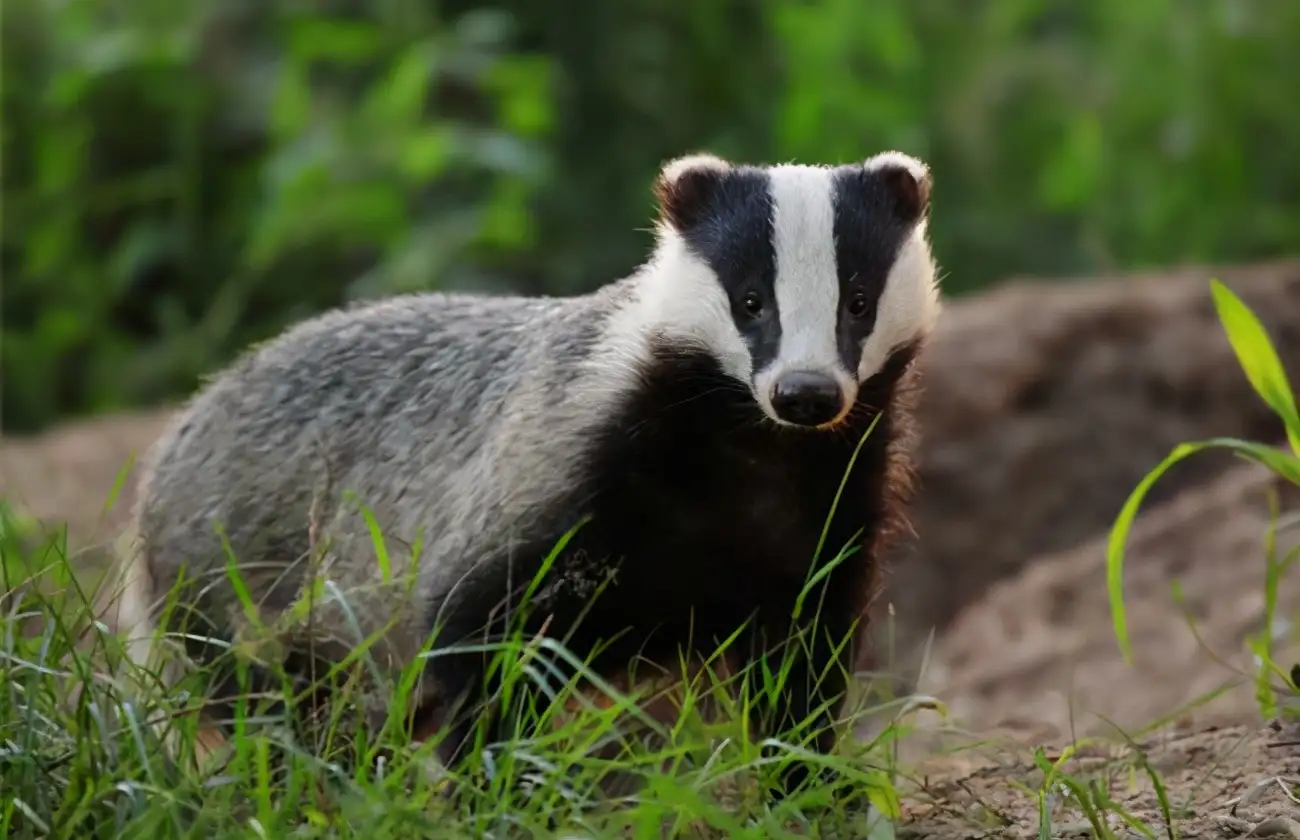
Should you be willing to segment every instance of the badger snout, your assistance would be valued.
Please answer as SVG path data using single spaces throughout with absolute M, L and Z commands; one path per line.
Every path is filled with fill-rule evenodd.
M 845 397 L 838 382 L 829 375 L 815 371 L 797 370 L 783 374 L 778 378 L 773 386 L 770 399 L 773 410 L 780 420 L 796 425 L 813 427 L 829 423 L 841 415 L 845 408 Z

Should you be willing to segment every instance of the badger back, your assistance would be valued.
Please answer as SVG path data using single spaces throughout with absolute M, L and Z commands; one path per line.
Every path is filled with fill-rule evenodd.
M 152 450 L 136 513 L 140 539 L 160 593 L 174 586 L 184 566 L 187 577 L 202 576 L 211 600 L 230 602 L 234 595 L 223 578 L 227 558 L 234 556 L 253 597 L 274 612 L 298 598 L 311 549 L 334 537 L 336 555 L 348 557 L 331 571 L 342 588 L 369 583 L 379 574 L 371 544 L 348 554 L 344 540 L 370 540 L 365 524 L 345 511 L 345 499 L 366 507 L 389 541 L 394 568 L 413 554 L 401 548 L 422 539 L 427 548 L 441 537 L 474 532 L 465 523 L 493 505 L 503 486 L 491 473 L 501 446 L 528 443 L 519 429 L 528 418 L 515 407 L 524 392 L 542 394 L 555 405 L 546 383 L 586 349 L 573 342 L 573 322 L 582 321 L 583 302 L 425 293 L 354 306 L 311 318 L 251 352 L 215 378 L 184 408 Z M 527 493 L 521 472 L 511 492 Z M 239 610 L 227 602 L 220 613 Z

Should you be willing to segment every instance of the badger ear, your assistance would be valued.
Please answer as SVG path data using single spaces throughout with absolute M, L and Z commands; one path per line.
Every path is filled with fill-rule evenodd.
M 868 158 L 863 165 L 867 172 L 880 179 L 895 202 L 896 212 L 908 222 L 915 222 L 929 215 L 932 177 L 928 166 L 921 160 L 898 151 L 886 151 Z
M 683 231 L 691 227 L 703 217 L 709 208 L 718 189 L 732 164 L 712 154 L 694 154 L 673 159 L 664 165 L 654 185 L 654 191 L 661 221 L 679 231 Z

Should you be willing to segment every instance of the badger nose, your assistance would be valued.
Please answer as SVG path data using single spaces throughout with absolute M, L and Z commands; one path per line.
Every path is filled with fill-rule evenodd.
M 793 371 L 780 377 L 774 385 L 771 401 L 774 410 L 778 417 L 787 422 L 804 426 L 817 426 L 833 420 L 842 411 L 843 399 L 839 384 L 832 378 L 824 374 L 808 371 Z

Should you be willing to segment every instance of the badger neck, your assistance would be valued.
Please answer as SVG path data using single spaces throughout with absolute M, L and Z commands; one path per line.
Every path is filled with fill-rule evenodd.
M 843 424 L 830 430 L 793 429 L 770 421 L 755 402 L 748 385 L 727 374 L 717 359 L 700 346 L 660 337 L 651 338 L 637 387 L 627 394 L 616 414 L 594 441 L 592 465 L 600 487 L 592 496 L 605 499 L 597 512 L 627 528 L 638 514 L 643 521 L 663 517 L 663 555 L 676 553 L 668 534 L 700 542 L 688 554 L 708 547 L 735 557 L 748 555 L 757 563 L 798 565 L 801 575 L 834 508 L 828 540 L 857 541 L 870 567 L 882 543 L 901 526 L 907 487 L 906 440 L 911 428 L 907 412 L 911 363 L 920 348 L 919 342 L 896 351 L 877 375 L 861 385 L 855 407 Z M 844 546 L 827 544 L 824 561 Z

